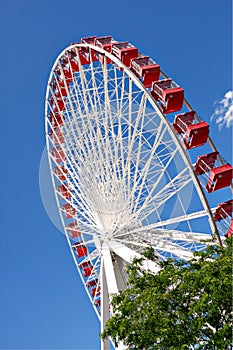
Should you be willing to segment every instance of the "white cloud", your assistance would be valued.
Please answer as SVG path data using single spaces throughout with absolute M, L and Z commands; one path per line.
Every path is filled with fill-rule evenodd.
M 226 92 L 222 100 L 218 101 L 214 103 L 215 109 L 215 110 L 211 117 L 211 120 L 214 120 L 218 126 L 219 130 L 220 130 L 224 127 L 228 128 L 232 127 L 233 123 L 233 91 L 230 91 Z

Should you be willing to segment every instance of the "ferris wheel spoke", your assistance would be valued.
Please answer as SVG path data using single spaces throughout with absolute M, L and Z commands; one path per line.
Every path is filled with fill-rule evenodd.
M 131 234 L 132 233 L 146 233 L 162 227 L 166 227 L 170 225 L 186 222 L 204 217 L 207 217 L 207 213 L 206 210 L 200 210 L 202 211 L 198 211 L 187 214 L 181 216 L 177 216 L 166 220 L 158 221 L 152 224 L 140 226 L 135 228 L 132 230 L 128 230 L 124 233 L 118 233 L 114 234 L 114 237 L 120 237 L 126 235 L 126 236 Z
M 110 68 L 104 63 L 106 66 L 107 72 L 108 90 L 109 95 L 109 99 L 111 102 L 111 107 L 113 111 L 117 112 L 119 109 L 119 100 L 118 102 L 119 97 L 119 93 L 121 81 L 117 76 L 116 71 L 116 67 L 112 68 Z
M 95 107 L 93 103 L 93 94 L 91 94 L 90 89 L 88 85 L 92 81 L 89 79 L 89 83 L 86 77 L 86 75 L 88 71 L 83 69 L 80 69 L 80 73 L 81 81 L 82 81 L 84 85 L 84 90 L 83 88 L 84 94 L 87 97 L 84 97 L 84 103 L 88 103 L 87 104 L 85 107 L 86 112 L 89 113 L 90 110 L 94 112 L 95 111 Z M 90 108 L 89 106 L 90 104 Z
M 95 272 L 99 269 L 101 261 L 101 254 L 100 254 L 95 250 L 91 252 L 88 253 L 90 254 L 86 256 L 82 262 L 86 262 L 91 261 L 93 264 L 93 271 Z M 87 243 L 85 240 L 85 244 L 87 245 Z M 91 245 L 92 248 L 95 246 Z M 92 277 L 94 276 L 89 276 Z
M 129 80 L 128 93 L 127 109 L 128 109 L 126 116 L 126 118 L 128 122 L 128 139 L 127 143 L 129 146 L 129 153 L 132 148 L 133 140 L 135 137 L 135 132 L 133 132 L 133 136 L 132 133 L 132 82 L 133 81 Z M 136 119 L 136 123 L 134 131 L 136 129 L 140 119 L 141 113 L 140 109 L 142 108 L 144 98 L 143 98 L 140 103 L 140 107 L 141 106 L 138 111 L 138 113 Z M 126 160 L 126 165 L 128 161 L 129 160 Z M 126 166 L 127 168 L 127 165 Z
M 143 241 L 143 236 L 141 239 L 140 235 L 130 235 L 133 237 L 131 237 L 127 235 L 127 238 L 122 237 L 118 239 L 115 237 L 114 236 L 115 241 L 121 243 L 132 246 L 136 246 L 142 248 L 146 248 L 150 246 L 150 244 Z M 133 239 L 130 239 L 131 238 Z
M 67 94 L 69 102 L 69 105 L 70 109 L 68 109 L 68 112 L 73 111 L 74 115 L 79 115 L 79 121 L 83 114 L 84 116 L 87 112 L 85 109 L 84 100 L 83 96 L 84 94 L 79 85 L 78 81 L 75 79 L 71 87 L 70 88 L 70 92 L 68 91 L 69 94 Z M 74 120 L 76 119 L 75 117 Z
M 107 118 L 110 122 L 105 124 L 105 130 L 106 128 L 105 134 L 108 136 L 105 136 L 107 143 L 108 141 L 109 156 L 110 154 L 108 165 L 109 172 L 110 178 L 106 180 L 111 180 L 112 185 L 114 190 L 114 186 L 116 186 L 119 178 L 121 177 L 120 169 L 119 164 L 120 160 L 119 157 L 119 151 L 118 146 L 119 142 L 117 137 L 116 136 L 114 128 L 116 124 L 115 125 L 115 121 L 117 117 L 112 113 L 110 105 L 111 102 L 109 94 L 108 85 L 108 77 L 107 73 L 106 64 L 104 64 L 104 70 L 105 92 L 105 105 Z M 120 158 L 124 159 L 123 158 L 123 155 L 121 154 Z M 123 153 L 123 151 L 121 148 L 121 152 Z M 118 133 L 119 135 L 119 131 L 118 129 Z
M 109 94 L 108 87 L 108 74 L 106 60 L 105 61 L 103 65 L 104 79 L 105 101 L 104 106 L 105 104 L 105 119 L 104 121 L 105 135 L 107 150 L 109 156 L 107 160 L 108 164 L 109 170 L 111 169 L 111 164 L 114 164 L 115 155 L 117 154 L 116 149 L 116 144 L 114 139 L 110 139 L 109 130 L 109 128 L 113 136 L 114 132 L 113 125 L 113 117 L 111 109 Z M 111 144 L 112 142 L 114 145 L 114 154 L 113 152 Z
M 161 252 L 168 253 L 172 255 L 174 257 L 176 257 L 183 260 L 190 260 L 193 255 L 193 254 L 189 249 L 185 250 L 185 248 L 180 246 L 175 247 L 167 242 L 163 243 L 161 240 L 158 245 L 157 243 L 154 248 L 155 248 L 156 251 Z M 153 244 L 152 245 L 153 247 Z
M 81 261 L 78 265 L 79 268 L 82 268 L 83 264 L 87 263 L 88 264 L 92 263 L 93 268 L 90 275 L 87 277 L 86 284 L 88 284 L 88 282 L 94 278 L 98 280 L 99 276 L 99 273 L 101 261 L 101 257 L 99 255 L 94 263 L 94 259 L 91 258 L 91 254 L 88 254 L 86 258 Z M 86 245 L 86 242 L 85 243 Z
M 79 71 L 80 81 L 80 92 L 83 92 L 79 94 L 82 96 L 82 100 L 84 108 L 86 114 L 88 114 L 89 110 L 88 104 L 88 100 L 87 95 L 89 98 L 89 91 L 86 90 L 87 84 L 86 80 L 83 66 L 80 63 Z M 93 102 L 89 100 L 92 107 L 93 107 L 92 103 Z M 79 85 L 76 85 L 76 89 L 78 86 Z
M 189 259 L 192 257 L 193 251 L 197 249 L 198 245 L 203 247 L 203 242 L 201 245 L 200 241 L 196 241 L 193 239 L 187 240 L 180 238 L 185 236 L 181 232 L 180 234 L 172 232 L 167 232 L 165 231 L 163 235 L 151 234 L 144 234 L 140 235 L 140 239 L 146 241 L 147 241 L 150 246 L 154 247 L 155 250 L 165 251 L 173 254 L 182 259 Z M 137 238 L 137 236 L 134 236 L 135 241 Z M 176 240 L 174 239 L 174 235 L 176 236 Z M 200 236 L 201 234 L 200 233 L 199 238 L 201 240 Z
M 119 91 L 119 87 L 120 83 L 118 79 L 117 71 L 117 67 L 114 65 L 113 73 L 114 75 L 114 84 L 115 90 L 114 88 L 115 92 L 116 104 L 116 110 L 118 115 L 118 119 L 120 113 L 118 113 L 120 110 L 120 106 Z M 119 118 L 118 121 L 119 123 Z
M 154 185 L 148 196 L 145 200 L 141 207 L 137 210 L 136 215 L 137 219 L 138 218 L 140 214 L 140 219 L 143 220 L 151 214 L 154 210 L 154 208 L 158 208 L 159 207 L 165 203 L 172 197 L 175 195 L 192 181 L 192 178 L 189 173 L 189 171 L 187 175 L 187 170 L 185 167 L 181 172 L 174 177 L 169 183 L 164 186 L 162 190 L 159 191 L 153 195 L 153 194 L 155 187 Z
M 73 84 L 74 91 L 76 96 L 76 100 L 71 98 L 71 95 L 69 94 L 69 89 L 67 89 L 68 91 L 67 91 L 70 103 L 70 106 L 73 111 L 74 112 L 75 112 L 73 108 L 73 102 L 79 102 L 78 105 L 79 105 L 79 109 L 81 112 L 80 103 L 79 98 L 78 97 L 81 92 L 79 89 L 79 95 L 77 90 L 78 86 L 77 84 Z M 72 82 L 76 82 L 75 76 L 72 68 L 69 56 L 69 54 L 67 58 L 68 60 L 69 70 L 70 70 L 72 77 Z M 79 61 L 79 70 L 82 71 L 82 67 Z M 63 76 L 64 74 L 64 69 L 63 71 Z
M 82 196 L 81 194 L 80 196 L 80 190 L 77 191 L 77 188 L 74 192 L 74 194 L 72 191 L 72 196 L 75 201 L 76 205 L 76 207 L 77 211 L 79 206 L 80 208 L 80 210 L 79 211 L 81 216 L 87 219 L 89 218 L 90 219 L 94 220 L 94 217 L 92 213 L 92 205 L 88 197 L 84 197 L 85 191 L 82 192 Z M 85 213 L 87 212 L 90 214 L 84 214 L 86 215 L 82 214 Z M 81 192 L 82 190 L 82 188 L 80 186 Z M 93 224 L 95 221 L 93 222 L 92 220 Z M 78 193 L 78 197 L 77 195 Z
M 89 197 L 85 198 L 83 197 L 85 196 L 80 193 L 85 194 L 85 189 L 89 187 L 87 186 L 86 185 L 84 189 L 81 181 L 76 182 L 75 186 L 72 187 L 73 191 L 71 194 L 72 198 L 76 198 L 74 197 L 78 195 L 79 199 L 79 204 L 81 208 L 82 212 L 82 217 L 83 215 L 83 213 L 89 213 L 90 215 L 86 215 L 85 218 L 91 220 L 93 223 L 94 225 L 95 221 L 95 217 L 91 216 L 92 211 L 90 207 L 91 203 L 88 204 L 87 199 Z M 65 151 L 64 147 L 62 145 L 62 150 Z M 73 165 L 72 164 L 68 164 L 72 167 L 73 169 Z M 67 160 L 68 163 L 70 163 L 69 158 Z M 76 180 L 78 180 L 79 176 L 77 177 L 76 175 Z M 54 144 L 55 149 L 56 149 L 56 145 Z M 87 210 L 88 208 L 89 206 L 89 210 Z M 93 221 L 94 219 L 94 223 Z
M 76 215 L 78 215 L 79 222 L 81 220 L 84 220 L 84 222 L 89 223 L 90 227 L 94 227 L 98 226 L 96 224 L 95 217 L 90 214 L 84 214 L 87 210 L 88 208 L 83 206 L 81 202 L 79 203 L 80 207 L 80 208 L 76 205 L 72 205 L 71 203 L 71 206 L 75 208 L 76 211 Z M 69 202 L 66 201 L 66 197 L 63 197 L 64 201 L 65 201 L 70 204 L 70 200 Z M 73 194 L 73 197 L 76 201 L 76 199 Z M 57 193 L 60 195 L 60 194 L 58 191 Z
M 131 241 L 124 240 L 125 244 L 129 243 L 132 245 L 144 247 L 149 246 L 147 245 L 154 247 L 154 249 L 163 252 L 168 252 L 182 259 L 187 259 L 191 258 L 192 254 L 192 252 L 190 248 L 190 241 L 189 243 L 185 242 L 183 244 L 179 244 L 174 241 L 169 240 L 170 236 L 165 234 L 159 237 L 156 234 L 148 236 L 144 233 L 144 234 L 137 235 L 133 235 Z M 136 241 L 148 242 L 146 243 L 140 243 Z M 195 242 L 191 242 L 192 246 L 193 246 Z M 185 246 L 186 244 L 187 248 Z
M 92 239 L 88 240 L 85 240 L 85 245 L 87 246 L 91 245 L 90 246 L 94 245 L 94 240 L 90 240 Z
M 168 151 L 166 150 L 169 145 L 170 144 L 164 144 L 163 146 L 165 147 L 163 151 L 159 152 L 157 152 L 156 160 L 152 160 L 149 158 L 145 165 L 145 171 L 143 174 L 143 178 L 139 180 L 139 185 L 147 183 L 145 182 L 149 180 L 150 180 L 150 183 L 153 183 L 155 188 L 155 182 L 158 186 L 159 183 L 166 173 L 167 169 L 172 161 L 173 161 L 177 151 L 176 149 Z M 153 175 L 154 172 L 158 172 L 159 169 L 160 176 L 154 180 Z M 147 180 L 146 176 L 148 177 L 148 180 Z
M 96 225 L 96 224 L 94 220 L 96 219 L 91 215 L 92 211 L 90 210 L 91 208 L 88 204 L 82 193 L 84 193 L 76 188 L 72 187 L 72 191 L 70 193 L 70 197 L 71 195 L 70 201 L 67 202 L 70 203 L 73 198 L 73 203 L 72 201 L 73 206 L 80 215 L 80 216 L 85 218 L 85 220 L 92 222 L 92 224 Z M 62 196 L 62 197 L 66 202 L 67 200 L 65 196 Z M 61 195 L 58 190 L 55 192 L 61 196 Z M 78 204 L 77 206 L 77 198 L 79 199 Z
M 119 90 L 118 117 L 118 140 L 120 144 L 120 155 L 122 166 L 121 164 L 122 170 L 123 172 L 125 168 L 125 158 L 124 153 L 125 155 L 124 144 L 123 139 L 124 139 L 126 135 L 123 134 L 127 131 L 124 131 L 124 126 L 123 121 L 125 117 L 124 116 L 124 105 L 125 103 L 127 108 L 127 104 L 126 102 L 124 103 L 123 101 L 125 97 L 126 92 L 125 91 L 125 83 L 126 75 L 124 71 L 123 70 L 123 75 L 121 81 L 119 85 Z
M 208 234 L 202 233 L 192 232 L 192 233 L 184 231 L 176 230 L 170 230 L 164 229 L 158 230 L 158 229 L 153 231 L 140 233 L 139 235 L 140 239 L 151 240 L 153 244 L 154 243 L 158 241 L 169 242 L 174 246 L 178 247 L 181 245 L 185 244 L 190 245 L 190 243 L 198 243 L 203 244 L 205 240 L 209 240 L 210 236 Z M 138 237 L 138 234 L 135 236 L 134 237 Z
M 120 85 L 119 84 L 120 94 L 120 99 L 119 103 L 120 107 L 119 112 L 121 116 L 124 115 L 124 105 L 126 104 L 127 107 L 126 101 L 125 103 L 124 101 L 124 100 L 127 96 L 127 92 L 125 88 L 125 80 L 128 80 L 127 76 L 124 70 L 123 73 Z
M 93 260 L 97 259 L 97 263 L 96 261 L 97 264 L 100 263 L 101 257 L 101 255 L 99 251 L 95 248 L 94 250 L 90 252 L 88 256 L 91 261 L 95 261 Z
M 135 184 L 137 182 L 137 178 L 139 173 L 140 164 L 142 155 L 143 154 L 142 147 L 142 126 L 144 123 L 144 116 L 142 116 L 142 120 L 141 127 L 139 134 L 138 150 L 136 156 L 136 160 L 135 169 L 133 177 L 133 184 Z M 130 191 L 131 184 L 130 177 L 128 181 L 129 182 L 128 191 L 128 193 L 131 193 L 132 198 L 133 197 L 135 192 L 135 186 L 133 186 L 132 190 Z
M 93 62 L 91 65 L 91 78 L 93 89 L 93 95 L 94 105 L 94 109 L 96 112 L 100 110 L 101 110 L 101 103 L 100 94 L 99 92 L 101 88 L 101 84 L 103 84 L 103 79 L 100 81 L 98 81 L 97 75 L 97 71 L 96 73 L 93 66 Z M 97 118 L 97 112 L 96 114 L 96 120 Z M 97 83 L 99 83 L 98 85 L 97 87 Z M 99 71 L 98 74 L 99 76 Z
M 136 258 L 142 258 L 142 255 L 140 254 L 128 247 L 119 242 L 113 241 L 112 241 L 108 243 L 108 244 L 112 251 L 118 256 L 128 263 L 132 263 L 133 259 Z M 156 273 L 160 270 L 159 269 L 158 265 L 154 262 L 150 260 L 148 260 L 142 263 L 142 268 L 150 271 Z
M 70 192 L 71 197 L 74 201 L 74 203 L 76 203 L 76 209 L 78 210 L 78 206 L 79 206 L 80 207 L 80 211 L 84 211 L 86 213 L 86 217 L 91 217 L 91 213 L 90 208 L 91 210 L 90 204 L 88 204 L 87 198 L 83 195 L 85 194 L 84 189 L 82 186 L 82 185 L 81 181 L 75 183 L 71 182 L 71 184 L 68 180 L 68 189 L 71 185 L 73 187 L 69 188 L 71 189 L 71 194 Z M 77 203 L 78 205 L 77 207 Z
M 141 103 L 142 96 L 146 95 L 144 93 L 144 92 L 137 88 L 135 90 L 135 86 L 134 85 L 134 90 L 132 90 L 133 86 L 130 91 L 130 84 L 132 84 L 132 81 L 130 80 L 125 76 L 124 78 L 129 86 L 127 88 L 128 90 L 124 92 L 124 103 L 123 101 L 121 112 L 122 112 L 123 120 L 129 121 L 128 118 L 129 112 L 130 110 L 133 111 L 132 107 L 134 106 L 136 111 L 138 110 Z M 131 107 L 130 105 L 131 103 Z
M 202 243 L 206 242 L 210 240 L 210 235 L 205 233 L 176 230 L 162 229 L 156 229 L 156 230 L 142 233 L 142 236 L 148 239 L 153 239 L 151 238 L 160 239 L 170 239 L 178 241 L 181 241 L 189 243 L 191 242 L 196 243 Z
M 153 147 L 150 153 L 149 158 L 146 162 L 146 163 L 141 174 L 141 175 L 135 183 L 131 193 L 131 202 L 134 209 L 132 207 L 132 211 L 134 212 L 136 211 L 139 204 L 144 187 L 149 171 L 151 171 L 151 163 L 156 149 L 161 142 L 161 140 L 166 130 L 162 121 L 158 129 L 156 137 L 154 142 Z M 156 172 L 160 171 L 161 175 L 154 186 L 153 185 L 153 189 L 157 187 L 156 186 L 160 179 L 164 173 L 160 166 L 159 165 L 157 166 L 158 170 Z M 139 192 L 135 199 L 135 192 L 139 187 Z M 173 154 L 169 155 L 172 159 Z
M 63 70 L 62 69 L 61 65 L 60 64 L 60 69 L 63 74 L 64 83 L 66 87 L 66 90 L 67 98 L 65 102 L 67 104 L 68 104 L 70 112 L 68 113 L 66 113 L 66 117 L 69 121 L 69 125 L 73 126 L 69 130 L 66 123 L 65 126 L 66 133 L 69 137 L 69 146 L 71 146 L 71 148 L 73 144 L 70 140 L 70 136 L 75 138 L 74 124 L 75 126 L 76 124 L 76 130 L 78 130 L 77 126 L 77 122 L 75 116 L 76 113 L 75 112 L 72 101 L 72 98 L 65 79 Z M 56 81 L 58 86 L 59 86 L 57 79 L 56 77 L 55 80 Z M 60 113 L 61 115 L 61 110 Z M 71 112 L 71 117 L 70 115 Z M 72 120 L 71 118 L 72 115 Z M 59 109 L 60 111 L 60 108 Z M 80 110 L 81 112 L 81 109 Z
M 139 123 L 140 117 L 142 115 L 140 110 L 141 110 L 143 104 L 142 99 L 140 103 L 140 107 L 138 111 L 135 123 L 136 124 L 132 134 L 132 82 L 133 81 L 129 80 L 128 97 L 128 112 L 127 116 L 128 122 L 128 138 L 127 142 L 129 150 L 127 159 L 125 161 L 125 166 L 123 172 L 123 180 L 126 176 L 128 179 L 128 184 L 126 184 L 127 188 L 127 193 L 130 193 L 130 188 L 131 168 L 131 159 L 128 157 L 131 157 L 131 152 L 133 144 L 133 142 L 135 139 L 135 131 Z
M 92 235 L 93 236 L 98 235 L 98 229 L 93 225 L 89 219 L 89 222 L 86 221 L 88 220 L 82 220 L 84 219 L 80 216 L 81 217 L 74 216 L 74 222 L 73 220 L 74 224 L 77 219 L 77 227 L 74 228 L 74 230 L 80 230 L 82 231 L 84 236 L 88 235 Z M 65 230 L 69 236 L 70 229 L 71 231 L 72 229 L 68 224 L 66 227 L 65 225 Z
M 187 185 L 191 180 L 191 179 L 189 175 L 184 173 L 188 170 L 185 168 L 165 186 L 153 196 L 154 189 L 156 188 L 156 184 L 154 185 L 148 195 L 144 202 L 138 210 L 134 212 L 134 220 L 139 219 L 139 217 L 141 221 L 145 219 L 157 208 L 167 201 L 173 196 L 177 194 L 177 192 Z M 122 224 L 121 229 L 129 224 L 129 221 L 133 219 L 129 217 L 128 221 L 126 221 Z
M 65 101 L 67 103 L 68 101 L 67 108 L 68 106 L 68 111 L 71 112 L 73 117 L 74 117 L 76 113 L 75 112 L 72 101 L 72 98 L 68 84 L 66 80 L 65 73 L 60 61 L 59 60 L 58 65 L 59 69 L 61 73 L 61 74 L 64 84 L 66 91 L 66 93 L 67 97 Z M 57 83 L 59 86 L 58 82 L 57 80 Z M 62 112 L 60 109 L 60 113 Z
M 87 160 L 89 156 L 94 156 L 94 160 L 93 158 L 92 161 L 88 163 L 88 167 L 90 168 L 90 173 L 95 173 L 96 171 L 94 167 L 98 164 L 98 160 L 100 156 L 100 153 L 98 153 L 98 149 L 102 146 L 99 146 L 97 150 L 96 149 L 93 138 L 89 137 L 87 132 L 84 132 L 80 137 L 79 142 L 81 142 L 83 146 L 82 145 L 81 149 L 85 150 L 80 159 L 80 154 L 79 157 L 79 162 L 82 161 L 82 163 L 86 168 L 87 166 Z M 89 133 L 91 129 L 94 134 L 94 127 L 89 121 L 87 126 L 89 129 Z M 96 142 L 100 142 L 100 135 L 96 140 Z
M 137 237 L 131 237 L 131 239 L 121 239 L 119 240 L 115 239 L 117 243 L 118 242 L 119 242 L 123 244 L 134 251 L 135 251 L 140 254 L 144 252 L 146 248 L 150 247 L 153 245 L 149 242 L 146 242 L 146 239 L 142 240 L 144 239 Z M 156 252 L 156 257 L 160 259 L 161 260 L 163 260 L 163 256 L 158 252 Z
M 133 133 L 131 135 L 131 123 L 129 124 L 128 133 L 128 156 L 125 162 L 125 165 L 123 173 L 123 178 L 128 177 L 128 182 L 129 180 L 128 187 L 128 191 L 130 191 L 131 168 L 131 160 L 133 148 L 136 136 L 137 136 L 137 132 L 140 121 L 142 117 L 142 116 L 146 101 L 145 95 L 143 95 L 137 115 L 133 129 Z
M 115 101 L 112 100 L 112 96 L 109 97 L 110 103 L 115 102 L 116 106 L 112 106 L 115 116 L 114 121 L 112 117 L 111 122 L 111 129 L 112 137 L 115 133 L 115 137 L 113 137 L 114 146 L 115 152 L 115 160 L 113 163 L 114 168 L 115 172 L 115 178 L 116 180 L 120 178 L 121 176 L 121 168 L 123 169 L 124 167 L 124 155 L 123 144 L 122 123 L 122 116 L 121 112 L 122 108 L 120 101 L 119 95 L 120 89 L 120 84 L 122 84 L 122 82 L 117 76 L 117 69 L 115 65 L 114 68 L 113 72 L 114 76 L 112 81 L 113 83 L 113 87 L 115 86 L 112 93 L 114 95 L 116 95 L 115 99 L 117 100 Z M 117 126 L 117 134 L 114 128 Z M 121 163 L 121 167 L 120 166 Z

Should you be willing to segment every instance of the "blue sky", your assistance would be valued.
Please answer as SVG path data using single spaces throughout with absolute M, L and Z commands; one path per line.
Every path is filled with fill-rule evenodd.
M 111 35 L 121 41 L 128 40 L 159 63 L 162 69 L 185 89 L 186 97 L 200 116 L 209 122 L 214 110 L 214 102 L 222 99 L 227 91 L 232 90 L 232 17 L 231 0 L 156 0 L 144 2 L 140 1 L 84 1 L 70 0 L 66 2 L 58 0 L 10 0 L 6 2 L 1 1 L 0 10 L 1 62 L 1 139 L 1 214 L 0 263 L 1 284 L 0 289 L 0 349 L 81 349 L 95 350 L 99 349 L 99 326 L 97 318 L 88 301 L 76 271 L 64 237 L 52 223 L 46 213 L 41 200 L 39 185 L 39 166 L 45 144 L 44 127 L 44 103 L 46 86 L 50 70 L 58 54 L 72 42 L 79 41 L 81 37 L 92 35 L 100 36 Z M 231 163 L 232 129 L 224 126 L 220 131 L 215 118 L 211 123 L 211 135 L 220 153 Z

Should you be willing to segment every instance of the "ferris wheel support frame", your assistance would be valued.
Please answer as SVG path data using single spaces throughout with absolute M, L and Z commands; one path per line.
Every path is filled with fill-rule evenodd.
M 109 318 L 109 307 L 110 303 L 108 289 L 106 277 L 104 259 L 102 256 L 101 265 L 100 277 L 101 285 L 101 301 L 102 299 L 101 308 L 101 333 L 104 331 L 106 323 Z M 110 350 L 110 338 L 106 339 L 105 340 L 101 339 L 101 350 Z
M 90 44 L 78 44 L 71 45 L 60 53 L 55 62 L 51 71 L 49 81 L 51 81 L 57 62 L 60 67 L 66 87 L 68 100 L 71 100 L 70 94 L 61 64 L 60 59 L 67 50 L 72 49 L 85 48 L 89 50 L 94 50 L 105 57 L 102 64 L 104 79 L 104 90 L 106 107 L 105 108 L 105 113 L 110 112 L 110 102 L 108 93 L 107 78 L 107 58 L 111 60 L 117 67 L 125 72 L 130 79 L 129 88 L 131 90 L 133 83 L 144 93 L 140 107 L 143 109 L 143 98 L 147 98 L 150 104 L 154 109 L 162 122 L 166 126 L 170 136 L 188 170 L 201 202 L 204 210 L 191 214 L 187 214 L 183 216 L 184 220 L 202 216 L 208 216 L 209 223 L 212 233 L 216 235 L 220 245 L 223 245 L 208 202 L 200 182 L 194 170 L 190 160 L 180 140 L 174 131 L 170 123 L 157 104 L 150 92 L 129 68 L 123 64 L 121 60 L 116 57 L 112 54 L 97 46 Z M 118 244 L 108 241 L 108 243 L 102 242 L 96 237 L 93 242 L 95 243 L 96 247 L 100 247 L 102 253 L 100 266 L 101 296 L 101 303 L 100 307 L 101 313 L 100 319 L 101 323 L 101 332 L 103 332 L 106 323 L 111 313 L 110 304 L 111 296 L 119 292 L 125 286 L 117 264 L 113 264 L 111 253 L 116 253 L 116 260 L 121 259 L 128 263 L 132 262 L 133 258 L 141 258 L 142 256 L 128 247 L 118 242 Z M 64 229 L 67 241 L 78 271 L 86 290 L 88 290 L 78 264 L 76 263 L 75 255 L 67 230 Z M 148 260 L 143 263 L 142 268 L 158 274 L 159 269 L 158 264 Z M 52 183 L 63 226 L 65 229 L 65 223 L 61 211 L 58 194 L 55 183 L 54 177 L 52 175 Z M 48 124 L 46 121 L 46 139 L 49 162 L 50 173 L 53 174 L 52 160 L 49 154 L 49 141 Z M 82 85 L 82 89 L 85 89 L 84 82 L 86 78 L 84 74 L 83 68 L 78 54 L 78 61 L 79 69 Z M 110 350 L 110 340 L 101 341 L 101 350 Z M 168 224 L 172 222 L 178 222 L 182 221 L 182 216 L 175 218 L 166 220 L 162 224 Z M 50 88 L 47 88 L 46 97 L 46 106 L 49 100 Z M 209 136 L 208 141 L 213 150 L 217 150 Z M 85 99 L 86 95 L 84 97 L 84 106 L 88 114 L 88 103 Z M 188 109 L 193 109 L 186 99 L 184 101 Z M 117 349 L 126 349 L 121 343 Z M 91 58 L 90 63 L 93 75 L 93 62 Z M 98 316 L 96 306 L 92 303 L 92 304 Z M 167 77 L 166 74 L 161 71 L 162 76 Z M 133 107 L 129 104 L 129 110 Z M 126 170 L 130 172 L 129 166 Z M 140 232 L 140 228 L 137 228 L 138 232 Z M 87 293 L 91 301 L 89 293 Z M 221 156 L 219 160 L 221 163 Z
M 74 44 L 63 50 L 57 58 L 53 66 L 50 74 L 49 79 L 50 80 L 53 74 L 53 71 L 56 66 L 57 62 L 62 55 L 69 49 L 82 48 L 82 47 L 91 49 L 97 51 L 105 56 L 104 65 L 104 71 L 106 75 L 106 56 L 110 59 L 128 74 L 128 75 L 135 84 L 137 86 L 142 90 L 143 90 L 149 101 L 168 128 L 170 134 L 180 153 L 190 172 L 197 191 L 204 207 L 209 216 L 209 222 L 212 229 L 212 233 L 216 235 L 220 245 L 222 246 L 222 241 L 219 235 L 217 227 L 215 222 L 213 219 L 213 215 L 201 185 L 198 178 L 193 169 L 193 167 L 180 141 L 174 132 L 169 122 L 160 109 L 157 105 L 154 99 L 151 94 L 142 83 L 127 66 L 124 65 L 121 60 L 120 60 L 110 53 L 106 51 L 99 47 L 89 44 Z M 80 60 L 79 62 L 80 74 L 82 74 L 82 66 Z M 46 102 L 48 99 L 49 89 L 47 89 L 46 98 Z M 213 144 L 212 139 L 209 139 L 212 147 Z M 46 132 L 48 135 L 47 124 L 46 124 Z M 188 107 L 192 106 L 186 102 Z M 166 77 L 165 73 L 161 72 L 165 77 Z M 53 169 L 51 165 L 50 170 Z M 47 147 L 48 151 L 50 149 Z

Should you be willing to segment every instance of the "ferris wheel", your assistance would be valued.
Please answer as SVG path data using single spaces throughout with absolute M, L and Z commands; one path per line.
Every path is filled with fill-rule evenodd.
M 189 259 L 194 251 L 203 249 L 206 243 L 204 241 L 213 237 L 221 244 L 233 233 L 231 189 L 232 167 L 220 155 L 209 136 L 209 126 L 198 114 L 185 99 L 183 89 L 164 73 L 153 59 L 139 52 L 137 48 L 128 42 L 119 42 L 109 36 L 99 38 L 95 37 L 84 38 L 79 42 L 73 43 L 58 55 L 51 71 L 47 87 L 45 114 L 46 141 L 53 186 L 59 212 L 69 247 L 85 290 L 100 321 L 102 332 L 111 312 L 109 306 L 111 295 L 125 288 L 127 279 L 125 267 L 135 257 L 140 257 L 146 247 L 152 246 L 157 257 L 162 260 L 171 257 L 177 259 Z M 224 196 L 228 187 L 229 197 L 215 204 L 215 192 L 224 188 Z M 158 272 L 158 267 L 154 262 L 147 260 L 143 267 L 154 273 Z M 102 349 L 110 349 L 110 340 L 101 343 Z

